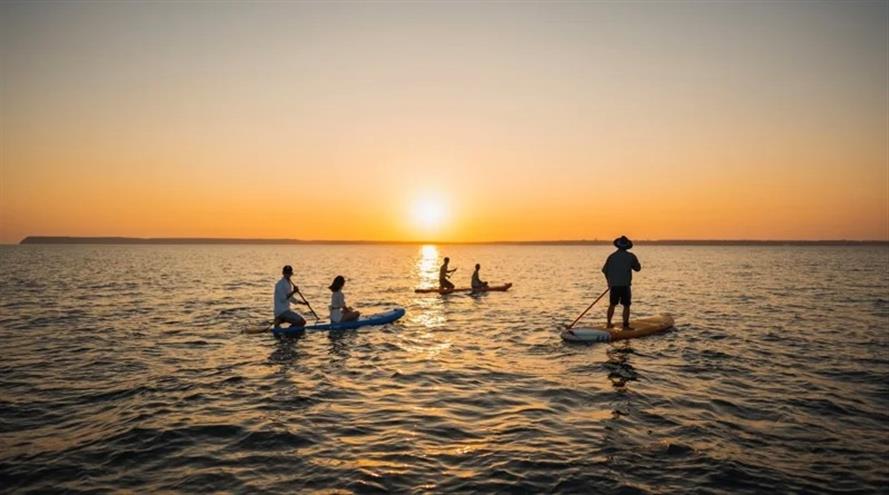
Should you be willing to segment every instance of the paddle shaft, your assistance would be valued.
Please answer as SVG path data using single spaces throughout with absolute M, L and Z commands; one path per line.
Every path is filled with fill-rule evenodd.
M 588 306 L 567 328 L 571 329 L 593 306 L 609 292 L 610 288 L 609 287 Z
M 299 290 L 296 286 L 291 283 L 295 289 L 295 293 L 299 294 L 301 299 L 306 305 L 314 316 L 316 320 L 316 321 L 320 321 L 320 319 L 316 312 L 313 309 L 304 296 Z

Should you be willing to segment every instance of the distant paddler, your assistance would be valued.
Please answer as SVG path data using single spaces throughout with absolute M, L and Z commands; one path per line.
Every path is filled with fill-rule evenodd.
M 620 303 L 623 307 L 623 329 L 627 330 L 631 329 L 629 322 L 630 316 L 631 294 L 632 271 L 641 271 L 641 266 L 637 257 L 628 251 L 633 247 L 633 243 L 625 235 L 612 241 L 617 250 L 608 257 L 602 269 L 607 281 L 610 292 L 610 303 L 607 312 L 607 328 L 613 328 L 612 320 L 615 308 Z
M 293 268 L 289 265 L 285 265 L 282 270 L 282 278 L 275 284 L 274 299 L 274 327 L 279 328 L 280 324 L 284 322 L 290 323 L 291 326 L 302 327 L 306 325 L 306 320 L 298 313 L 291 310 L 290 303 L 309 305 L 305 300 L 294 299 L 293 295 L 299 293 L 299 288 L 292 282 Z
M 457 269 L 448 269 L 449 261 L 449 257 L 445 257 L 443 260 L 443 263 L 440 268 L 439 280 L 440 288 L 441 290 L 450 291 L 455 288 L 454 284 L 448 280 L 451 274 L 455 272 Z
M 472 275 L 471 286 L 473 290 L 483 290 L 488 288 L 489 286 L 488 282 L 481 280 L 479 274 L 480 268 L 480 264 L 476 264 L 475 269 Z

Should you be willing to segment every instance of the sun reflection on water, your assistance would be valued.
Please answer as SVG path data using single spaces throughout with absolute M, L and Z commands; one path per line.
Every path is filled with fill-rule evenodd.
M 437 285 L 437 269 L 439 254 L 438 246 L 432 245 L 422 245 L 420 250 L 416 265 L 416 271 L 420 282 L 420 286 L 424 287 L 432 285 Z
M 439 297 L 431 297 L 427 294 L 420 294 L 414 298 L 413 302 L 419 309 L 411 312 L 409 317 L 413 323 L 429 328 L 443 327 L 447 321 L 444 311 L 444 300 Z M 415 271 L 418 287 L 438 286 L 437 276 L 438 272 L 439 251 L 436 245 L 422 245 L 417 256 Z

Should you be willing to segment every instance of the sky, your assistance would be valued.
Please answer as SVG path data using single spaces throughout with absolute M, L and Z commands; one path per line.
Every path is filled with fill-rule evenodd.
M 27 235 L 298 238 L 305 239 L 457 241 L 607 239 L 623 234 L 639 239 L 889 239 L 889 2 L 359 2 L 5 2 L 0 3 L 0 243 L 15 243 Z

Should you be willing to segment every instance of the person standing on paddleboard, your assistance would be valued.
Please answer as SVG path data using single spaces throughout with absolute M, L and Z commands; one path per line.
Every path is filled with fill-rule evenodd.
M 300 327 L 305 326 L 306 320 L 299 314 L 291 310 L 290 303 L 307 304 L 305 302 L 294 299 L 293 295 L 298 292 L 298 287 L 293 284 L 291 280 L 293 270 L 290 265 L 285 265 L 282 270 L 282 278 L 275 284 L 274 301 L 274 325 L 277 329 L 283 321 L 295 326 Z
M 448 267 L 449 261 L 449 257 L 445 257 L 442 264 L 440 268 L 440 275 L 439 277 L 440 289 L 449 291 L 455 288 L 454 284 L 449 281 L 450 274 L 456 271 L 456 269 L 449 270 Z
M 608 257 L 602 269 L 607 281 L 610 292 L 610 302 L 607 312 L 607 328 L 613 328 L 612 320 L 615 308 L 619 303 L 623 306 L 623 329 L 630 329 L 629 322 L 630 315 L 632 271 L 641 271 L 641 266 L 637 257 L 628 251 L 634 244 L 624 235 L 612 241 L 618 249 Z

